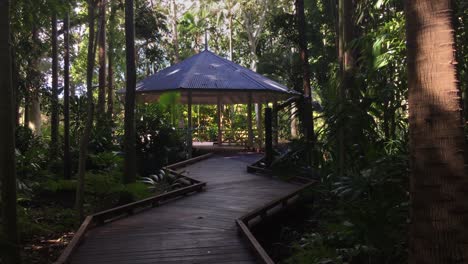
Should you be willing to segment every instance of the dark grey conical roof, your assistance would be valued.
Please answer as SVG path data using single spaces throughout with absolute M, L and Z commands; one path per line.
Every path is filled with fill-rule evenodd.
M 219 100 L 223 103 L 247 103 L 250 95 L 253 102 L 264 102 L 285 99 L 299 94 L 276 82 L 246 68 L 220 57 L 210 51 L 206 50 L 177 64 L 162 70 L 138 83 L 136 88 L 138 97 L 144 101 L 153 101 L 158 99 L 161 93 L 172 91 L 177 91 L 181 92 L 181 101 L 186 103 L 189 93 L 192 97 L 193 104 L 214 104 Z

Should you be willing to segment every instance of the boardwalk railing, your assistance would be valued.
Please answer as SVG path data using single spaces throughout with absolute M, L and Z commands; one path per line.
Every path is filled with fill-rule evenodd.
M 103 211 L 87 216 L 76 233 L 75 234 L 70 242 L 54 264 L 64 264 L 69 263 L 72 255 L 83 240 L 87 231 L 96 226 L 101 225 L 126 215 L 132 215 L 138 209 L 150 207 L 155 207 L 164 202 L 193 192 L 200 191 L 206 186 L 206 183 L 191 178 L 174 171 L 174 169 L 191 164 L 211 156 L 211 153 L 170 165 L 164 168 L 170 173 L 176 176 L 187 180 L 192 185 L 162 194 L 151 197 L 138 201 Z
M 235 221 L 241 233 L 246 239 L 249 243 L 261 263 L 266 264 L 274 264 L 274 262 L 260 244 L 252 233 L 250 228 L 254 225 L 253 220 L 258 219 L 257 224 L 263 220 L 268 217 L 269 213 L 277 212 L 279 210 L 288 206 L 291 200 L 295 199 L 299 196 L 301 192 L 315 184 L 317 182 L 308 180 L 310 181 L 296 190 L 286 195 L 252 211 L 246 214 L 240 218 Z M 299 180 L 304 180 L 304 177 Z

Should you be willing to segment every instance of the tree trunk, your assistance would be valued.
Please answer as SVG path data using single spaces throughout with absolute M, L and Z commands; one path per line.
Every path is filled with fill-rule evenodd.
M 407 39 L 407 50 L 409 97 L 409 133 L 411 173 L 410 188 L 411 203 L 410 212 L 411 221 L 410 228 L 409 263 L 435 263 L 439 264 L 468 263 L 468 202 L 468 178 L 466 152 L 466 142 L 464 134 L 459 92 L 455 66 L 456 62 L 454 54 L 454 30 L 452 24 L 452 11 L 451 0 L 414 0 L 405 2 Z
M 136 155 L 135 151 L 136 145 L 135 118 L 135 100 L 136 78 L 135 51 L 135 37 L 133 0 L 125 0 L 125 25 L 126 47 L 126 78 L 125 111 L 124 127 L 125 131 L 124 142 L 124 151 L 125 155 L 124 168 L 124 183 L 133 183 L 136 179 Z
M 10 1 L 0 1 L 0 33 L 0 62 L 0 90 L 2 94 L 0 97 L 0 121 L 2 125 L 0 131 L 0 169 L 1 183 L 2 205 L 2 221 L 4 237 L 0 242 L 2 249 L 2 259 L 5 264 L 15 264 L 20 263 L 19 247 L 18 242 L 17 216 L 16 199 L 17 201 L 16 188 L 15 147 L 15 99 L 14 90 L 12 84 L 12 74 L 10 30 Z
M 233 16 L 231 12 L 230 11 L 229 18 L 229 57 L 232 62 L 233 60 Z
M 40 55 L 36 55 L 29 59 L 30 64 L 28 66 L 28 84 L 29 88 L 26 92 L 25 99 L 25 113 L 24 124 L 31 129 L 36 136 L 40 136 L 42 133 L 41 129 L 42 125 L 42 120 L 40 102 L 40 84 L 39 82 L 40 78 L 40 74 L 38 68 L 39 63 L 38 56 Z M 32 30 L 32 41 L 34 44 L 34 49 L 40 45 L 40 41 L 38 37 L 38 28 L 34 26 Z
M 31 129 L 36 136 L 41 136 L 42 118 L 40 104 L 40 98 L 39 91 L 37 91 L 37 87 L 35 87 L 29 90 L 30 94 L 28 96 L 28 100 L 29 102 L 27 106 L 27 109 L 25 109 L 25 116 L 27 116 L 27 118 L 25 118 L 25 122 L 27 121 L 26 125 Z
M 87 63 L 87 74 L 86 78 L 87 94 L 87 115 L 85 127 L 80 142 L 78 169 L 78 182 L 76 194 L 76 202 L 75 206 L 78 212 L 81 221 L 84 217 L 84 212 L 83 208 L 84 198 L 85 176 L 86 170 L 86 164 L 89 140 L 93 124 L 94 103 L 93 100 L 93 86 L 92 86 L 95 57 L 94 44 L 95 40 L 94 39 L 95 35 L 94 18 L 95 13 L 94 0 L 88 0 L 88 19 L 89 29 Z
M 109 18 L 109 28 L 108 32 L 109 36 L 108 41 L 108 78 L 107 101 L 107 110 L 108 119 L 111 123 L 113 118 L 114 104 L 114 58 L 115 54 L 114 51 L 115 33 L 116 21 L 116 17 L 117 7 L 111 4 L 111 12 Z
M 172 29 L 174 48 L 174 63 L 178 63 L 180 60 L 179 52 L 178 33 L 178 29 L 177 24 L 178 20 L 177 15 L 177 4 L 175 0 L 173 0 L 171 1 L 172 9 Z
M 98 81 L 99 79 L 98 90 L 97 115 L 98 127 L 101 127 L 104 120 L 105 116 L 106 83 L 106 21 L 106 0 L 99 0 L 99 19 L 98 52 L 99 70 Z
M 59 123 L 59 116 L 58 93 L 58 48 L 57 41 L 58 43 L 57 34 L 57 16 L 56 11 L 53 11 L 52 18 L 52 24 L 51 22 L 52 30 L 51 42 L 52 48 L 52 87 L 51 110 L 51 140 L 50 144 L 51 156 L 52 160 L 56 156 L 58 151 Z
M 299 35 L 299 48 L 300 56 L 302 64 L 303 76 L 303 85 L 304 103 L 303 130 L 305 135 L 307 146 L 307 151 L 308 155 L 307 159 L 309 163 L 309 165 L 313 165 L 314 134 L 313 114 L 312 107 L 312 94 L 310 82 L 309 58 L 308 53 L 306 30 L 306 26 L 304 4 L 304 0 L 296 0 L 296 12 L 297 23 Z
M 338 175 L 342 176 L 346 170 L 345 151 L 346 153 L 345 136 L 344 129 L 345 131 L 346 123 L 347 118 L 345 113 L 344 107 L 347 101 L 346 94 L 349 87 L 349 81 L 347 77 L 347 73 L 348 67 L 346 63 L 347 61 L 351 61 L 351 56 L 345 52 L 348 44 L 347 42 L 349 35 L 348 31 L 351 26 L 346 24 L 352 22 L 346 20 L 351 18 L 349 7 L 348 0 L 339 0 L 338 5 L 338 55 L 340 80 L 338 90 L 338 121 L 336 125 L 338 126 L 338 141 L 337 151 L 338 153 Z
M 63 28 L 64 32 L 64 55 L 63 53 L 64 61 L 64 93 L 63 97 L 64 103 L 63 109 L 64 121 L 64 141 L 63 152 L 64 174 L 64 179 L 71 179 L 71 167 L 70 144 L 70 114 L 69 110 L 70 106 L 69 95 L 70 81 L 70 56 L 69 33 L 69 24 L 70 20 L 69 13 L 69 7 L 67 5 L 67 10 L 65 13 Z

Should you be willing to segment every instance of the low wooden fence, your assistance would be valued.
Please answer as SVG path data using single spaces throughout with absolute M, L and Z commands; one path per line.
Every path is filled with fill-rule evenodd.
M 260 262 L 264 264 L 274 264 L 274 262 L 268 254 L 260 244 L 252 233 L 251 228 L 254 224 L 258 224 L 269 216 L 278 211 L 288 206 L 293 200 L 297 199 L 301 192 L 315 184 L 317 182 L 309 180 L 306 184 L 302 185 L 301 187 L 290 193 L 286 195 L 252 211 L 246 214 L 240 218 L 236 220 L 236 223 L 239 228 L 240 232 L 248 242 Z M 304 181 L 304 178 L 301 178 L 300 181 Z
M 69 262 L 73 253 L 84 239 L 87 231 L 95 227 L 112 221 L 125 216 L 131 215 L 137 212 L 137 209 L 149 208 L 158 206 L 162 203 L 175 198 L 186 195 L 193 192 L 202 191 L 206 184 L 205 182 L 201 182 L 197 180 L 181 174 L 175 171 L 174 169 L 191 164 L 211 156 L 211 153 L 200 156 L 164 167 L 164 169 L 175 176 L 187 180 L 191 185 L 169 192 L 151 197 L 138 201 L 93 214 L 86 217 L 68 245 L 59 257 L 55 264 L 65 264 Z

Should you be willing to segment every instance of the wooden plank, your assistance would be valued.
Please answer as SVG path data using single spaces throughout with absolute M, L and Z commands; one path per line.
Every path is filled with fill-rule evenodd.
M 214 154 L 212 153 L 209 153 L 193 158 L 183 161 L 177 163 L 164 167 L 165 168 L 169 169 L 173 169 L 189 165 L 207 158 L 211 157 Z
M 317 183 L 315 181 L 311 181 L 286 195 L 272 201 L 263 206 L 259 207 L 243 216 L 239 219 L 247 224 L 248 224 L 248 221 L 258 216 L 267 212 L 268 210 L 273 208 L 281 204 L 295 196 L 296 196 L 301 192 Z
M 173 200 L 165 206 L 158 207 L 133 216 L 114 221 L 98 227 L 88 233 L 86 240 L 73 255 L 73 263 L 178 263 L 247 263 L 251 264 L 255 262 L 255 257 L 249 249 L 249 244 L 238 235 L 238 227 L 235 220 L 243 215 L 268 202 L 297 189 L 297 185 L 283 182 L 273 178 L 250 174 L 245 171 L 246 165 L 259 158 L 259 155 L 243 155 L 241 156 L 213 156 L 185 169 L 185 173 L 195 180 L 208 183 L 204 192 L 183 199 Z M 214 249 L 211 254 L 204 254 L 209 248 Z
M 274 264 L 274 262 L 269 256 L 250 231 L 247 226 L 246 226 L 242 220 L 236 220 L 236 223 L 240 229 L 241 232 L 245 237 L 249 243 L 253 248 L 255 253 L 261 262 L 261 263 L 266 264 Z
M 72 239 L 65 249 L 59 257 L 55 264 L 62 264 L 67 263 L 71 255 L 72 255 L 83 239 L 86 232 L 90 227 L 93 221 L 93 217 L 91 216 L 87 216 L 78 230 L 74 235 Z
M 129 211 L 138 207 L 146 206 L 154 202 L 158 202 L 160 201 L 178 196 L 201 189 L 202 187 L 206 186 L 206 183 L 200 183 L 186 187 L 169 192 L 159 195 L 147 198 L 142 200 L 127 204 L 107 210 L 103 211 L 97 213 L 92 215 L 94 218 L 99 219 L 99 218 L 104 219 L 121 214 L 125 214 L 129 212 Z

